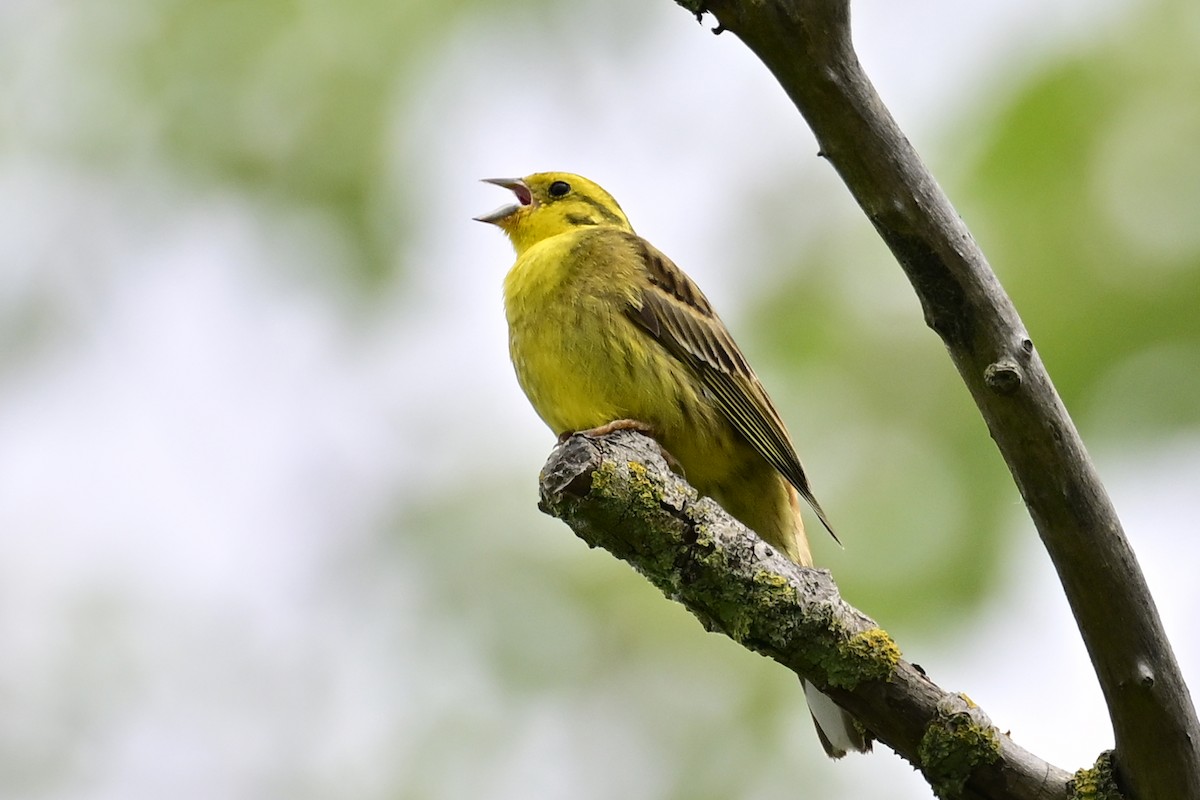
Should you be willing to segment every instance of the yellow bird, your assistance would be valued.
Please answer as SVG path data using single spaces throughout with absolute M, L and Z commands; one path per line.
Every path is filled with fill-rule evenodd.
M 688 482 L 801 566 L 813 564 L 797 500 L 802 495 L 828 530 L 833 531 L 816 500 L 780 416 L 736 343 L 696 284 L 654 246 L 636 234 L 616 201 L 600 186 L 575 174 L 550 172 L 517 179 L 486 180 L 513 192 L 517 201 L 475 219 L 499 226 L 512 241 L 517 257 L 503 284 L 511 356 L 519 383 L 538 414 L 559 437 L 582 431 L 601 433 L 622 428 L 641 430 L 656 439 L 682 469 Z M 821 743 L 832 758 L 871 747 L 846 712 L 805 682 L 804 686 Z

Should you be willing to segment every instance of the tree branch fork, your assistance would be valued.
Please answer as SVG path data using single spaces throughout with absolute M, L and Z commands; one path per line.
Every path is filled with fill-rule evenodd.
M 896 643 L 874 620 L 843 601 L 828 571 L 797 566 L 672 472 L 655 441 L 635 432 L 621 431 L 598 438 L 577 434 L 555 448 L 540 476 L 541 510 L 566 522 L 589 546 L 602 548 L 631 565 L 666 595 L 684 605 L 705 627 L 773 660 L 817 686 L 857 718 L 866 730 L 921 771 L 939 797 L 1046 800 L 1072 797 L 1076 782 L 1104 785 L 1105 781 L 1088 769 L 1073 776 L 1026 751 L 995 726 L 967 696 L 940 688 L 916 665 L 904 660 Z

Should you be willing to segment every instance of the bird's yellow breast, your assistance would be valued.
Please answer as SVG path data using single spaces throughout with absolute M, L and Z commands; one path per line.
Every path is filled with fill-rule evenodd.
M 635 302 L 637 286 L 632 264 L 623 264 L 625 239 L 615 236 L 610 247 L 578 248 L 580 237 L 603 235 L 599 230 L 567 232 L 547 239 L 523 252 L 505 279 L 505 303 L 509 329 L 510 353 L 519 381 L 536 411 L 556 434 L 594 428 L 616 419 L 638 419 L 663 430 L 679 430 L 684 424 L 680 399 L 688 384 L 681 365 L 675 363 L 628 318 L 626 310 Z

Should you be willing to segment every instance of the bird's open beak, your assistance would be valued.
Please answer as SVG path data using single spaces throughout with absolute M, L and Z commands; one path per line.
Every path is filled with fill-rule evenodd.
M 529 188 L 521 179 L 491 178 L 482 181 L 508 189 L 514 193 L 518 202 L 514 204 L 508 204 L 500 207 L 489 213 L 473 218 L 477 221 L 494 224 L 498 224 L 503 220 L 525 207 L 533 206 L 533 197 Z

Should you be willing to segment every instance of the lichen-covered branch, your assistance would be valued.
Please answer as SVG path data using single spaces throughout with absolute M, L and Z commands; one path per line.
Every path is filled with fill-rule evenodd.
M 1117 782 L 1131 798 L 1200 798 L 1200 723 L 1143 575 L 1108 496 L 1018 314 L 965 225 L 881 101 L 859 63 L 851 41 L 848 0 L 676 0 L 691 12 L 711 11 L 723 29 L 739 37 L 773 73 L 813 130 L 821 149 L 901 265 L 919 297 L 927 324 L 940 336 L 1007 463 L 1060 578 L 1105 696 L 1115 736 L 1114 771 Z
M 939 797 L 999 800 L 1065 800 L 1069 775 L 1020 748 L 964 696 L 939 689 L 918 667 L 901 659 L 897 645 L 875 622 L 843 601 L 827 571 L 799 567 L 732 518 L 713 501 L 701 497 L 668 467 L 656 443 L 640 434 L 624 431 L 601 437 L 575 435 L 554 450 L 541 475 L 541 508 L 566 522 L 590 546 L 603 548 L 631 565 L 669 597 L 685 605 L 708 630 L 721 633 L 803 676 L 852 713 L 871 734 L 921 770 Z

